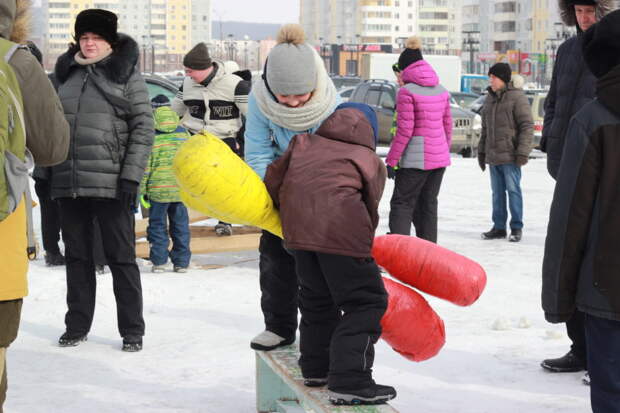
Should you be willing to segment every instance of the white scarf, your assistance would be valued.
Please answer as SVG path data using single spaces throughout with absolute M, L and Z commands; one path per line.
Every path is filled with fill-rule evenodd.
M 318 126 L 332 113 L 337 101 L 337 92 L 333 82 L 329 79 L 322 60 L 316 51 L 314 53 L 317 70 L 317 86 L 312 95 L 309 101 L 300 107 L 294 108 L 281 104 L 276 101 L 268 90 L 263 79 L 260 79 L 253 87 L 252 93 L 255 95 L 258 106 L 263 115 L 276 124 L 287 129 L 298 132 L 306 131 Z

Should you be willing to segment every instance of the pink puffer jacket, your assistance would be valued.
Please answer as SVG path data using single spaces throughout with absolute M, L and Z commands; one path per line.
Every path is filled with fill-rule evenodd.
M 399 89 L 397 99 L 397 130 L 386 159 L 387 165 L 426 170 L 438 169 L 450 165 L 450 150 L 452 131 L 452 120 L 450 106 L 450 93 L 439 84 L 438 76 L 432 67 L 423 59 L 410 65 L 403 72 L 401 76 L 406 85 Z

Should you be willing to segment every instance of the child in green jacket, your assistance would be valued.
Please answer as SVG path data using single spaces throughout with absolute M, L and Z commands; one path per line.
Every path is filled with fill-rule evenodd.
M 163 273 L 169 256 L 175 272 L 183 273 L 187 272 L 191 256 L 190 245 L 190 235 L 188 211 L 181 201 L 177 182 L 172 169 L 173 161 L 179 146 L 190 137 L 189 133 L 180 126 L 179 116 L 171 109 L 169 99 L 163 95 L 157 95 L 151 101 L 154 110 L 155 136 L 153 147 L 141 184 L 141 193 L 146 202 L 150 203 L 149 220 L 147 231 L 147 236 L 150 246 L 150 259 L 153 265 L 151 270 L 155 273 Z M 169 240 L 169 235 L 172 240 L 172 249 L 168 252 Z M 168 220 L 170 224 L 168 229 L 167 224 Z

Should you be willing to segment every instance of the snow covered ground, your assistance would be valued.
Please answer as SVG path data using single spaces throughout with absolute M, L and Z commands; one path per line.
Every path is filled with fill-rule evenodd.
M 64 330 L 65 288 L 64 268 L 46 268 L 41 260 L 32 263 L 30 274 L 30 296 L 25 300 L 20 335 L 8 353 L 9 389 L 6 413 L 62 412 L 170 412 L 255 413 L 255 365 L 248 341 L 263 328 L 259 299 L 257 252 L 194 256 L 194 264 L 231 264 L 224 268 L 213 270 L 192 269 L 188 274 L 153 274 L 141 263 L 147 329 L 142 353 L 121 353 L 110 274 L 99 276 L 98 300 L 94 323 L 88 341 L 76 348 L 59 348 L 56 340 Z M 392 404 L 403 413 L 540 413 L 544 412 L 581 413 L 589 411 L 589 388 L 580 383 L 580 374 L 548 374 L 538 366 L 543 358 L 561 356 L 569 348 L 563 325 L 546 324 L 540 306 L 540 269 L 553 182 L 547 175 L 544 158 L 532 159 L 523 172 L 525 223 L 523 242 L 516 244 L 505 241 L 482 241 L 479 234 L 491 228 L 491 197 L 488 171 L 482 174 L 475 159 L 456 158 L 447 172 L 440 195 L 439 244 L 479 261 L 488 273 L 488 287 L 478 302 L 466 309 L 432 298 L 428 299 L 446 324 L 447 344 L 437 357 L 419 364 L 405 360 L 380 340 L 377 348 L 375 375 L 377 382 L 396 386 L 399 395 Z M 393 182 L 389 180 L 380 210 L 382 218 L 377 234 L 387 233 L 387 219 Z

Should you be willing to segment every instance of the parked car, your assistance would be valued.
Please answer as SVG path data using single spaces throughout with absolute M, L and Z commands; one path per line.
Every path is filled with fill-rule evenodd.
M 459 106 L 464 109 L 468 109 L 471 104 L 481 96 L 479 94 L 463 92 L 449 92 Z
M 143 76 L 146 82 L 149 94 L 149 98 L 151 99 L 158 94 L 162 94 L 169 98 L 170 102 L 174 98 L 179 89 L 179 87 L 172 81 L 164 77 L 158 75 L 145 73 Z
M 485 101 L 487 94 L 482 94 L 484 95 L 481 95 L 474 101 L 469 105 L 468 109 L 473 112 L 481 115 L 481 111 Z
M 530 103 L 532 109 L 532 113 L 534 124 L 534 132 L 533 147 L 538 150 L 540 146 L 540 141 L 542 136 L 542 132 L 544 121 L 544 113 L 545 115 L 544 107 L 547 94 L 545 91 L 545 93 L 527 94 L 526 95 Z
M 392 124 L 395 110 L 396 96 L 399 87 L 395 82 L 384 80 L 367 80 L 357 85 L 348 102 L 366 103 L 374 109 L 377 115 L 379 126 L 379 143 L 388 144 L 392 141 L 390 131 Z M 453 120 L 453 124 L 451 152 L 459 153 L 466 157 L 476 156 L 478 143 L 480 137 L 481 121 L 480 116 L 470 111 L 459 107 L 453 99 L 451 105 L 451 112 Z
M 340 90 L 341 88 L 348 87 L 353 87 L 358 85 L 362 80 L 360 77 L 352 76 L 331 76 L 331 80 L 332 80 L 337 90 Z
M 354 86 L 350 86 L 348 87 L 344 87 L 338 90 L 338 94 L 340 95 L 342 102 L 347 102 L 351 96 L 355 88 Z

